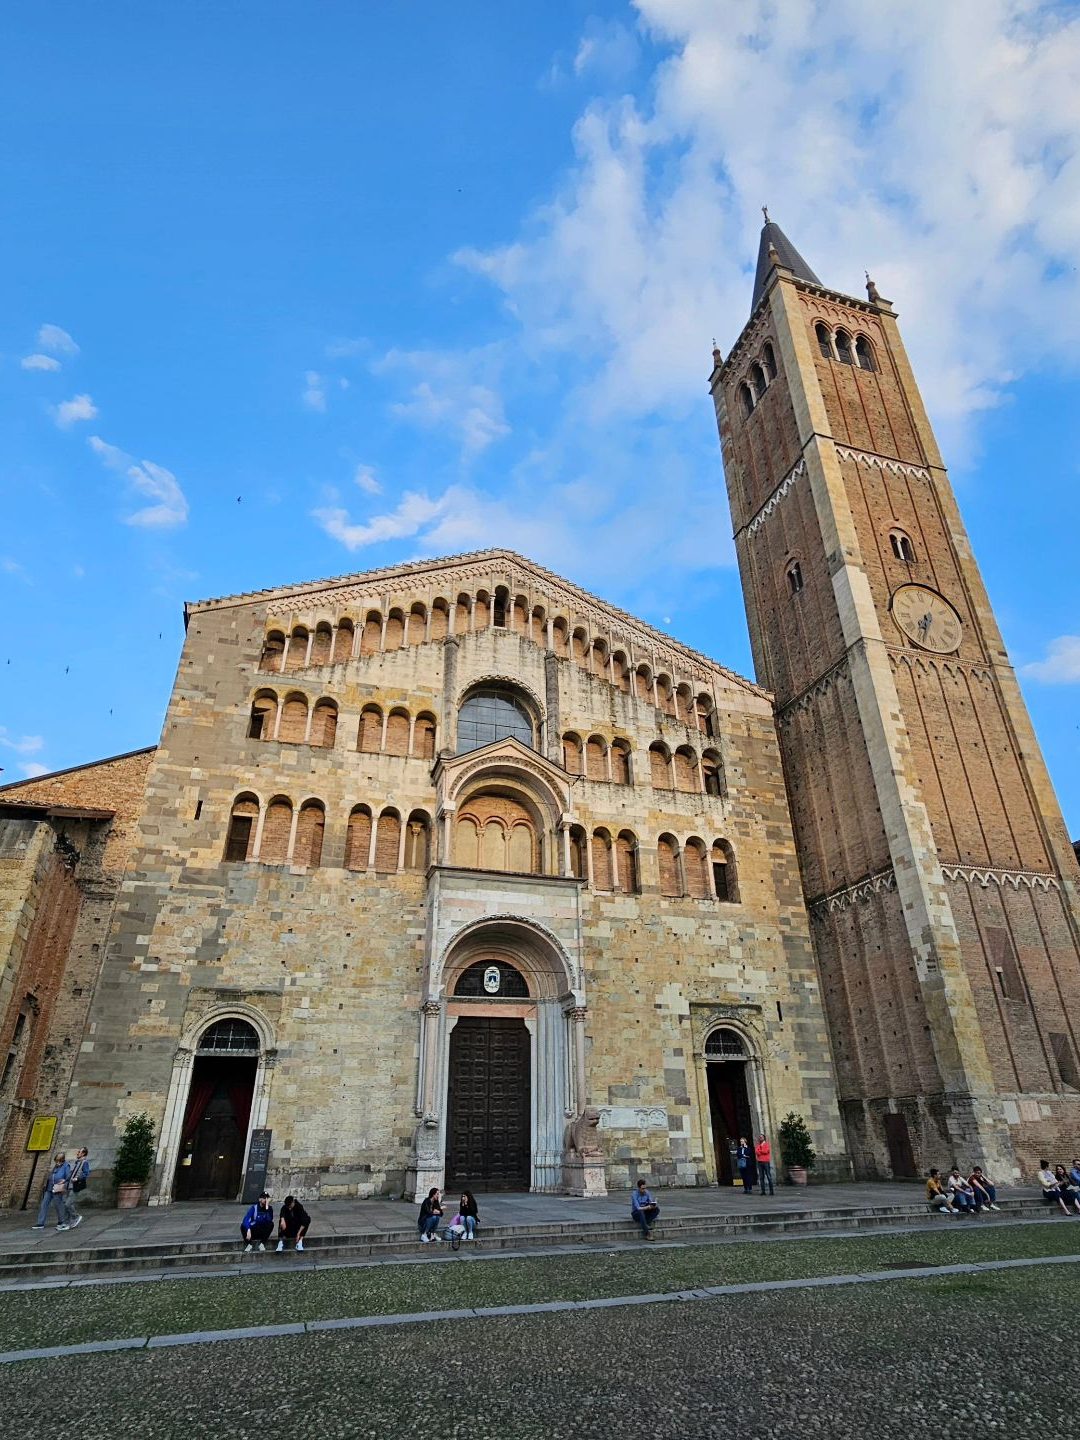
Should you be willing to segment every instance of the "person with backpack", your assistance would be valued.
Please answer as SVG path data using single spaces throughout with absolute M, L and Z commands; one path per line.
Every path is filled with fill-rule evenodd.
M 82 1223 L 83 1218 L 78 1208 L 79 1197 L 86 1187 L 91 1171 L 87 1148 L 83 1147 L 76 1151 L 76 1156 L 71 1168 L 70 1187 L 65 1197 L 68 1223 L 71 1228 L 75 1228 Z
M 45 1230 L 50 1207 L 55 1205 L 58 1222 L 56 1226 L 57 1232 L 66 1231 L 71 1228 L 68 1222 L 66 1197 L 68 1193 L 72 1166 L 66 1161 L 65 1152 L 58 1152 L 54 1157 L 53 1164 L 46 1181 L 41 1203 L 33 1230 Z
M 274 1212 L 267 1192 L 263 1192 L 256 1203 L 249 1207 L 241 1223 L 242 1238 L 245 1242 L 244 1253 L 250 1252 L 256 1243 L 260 1252 L 265 1251 L 265 1242 L 271 1237 L 274 1227 Z

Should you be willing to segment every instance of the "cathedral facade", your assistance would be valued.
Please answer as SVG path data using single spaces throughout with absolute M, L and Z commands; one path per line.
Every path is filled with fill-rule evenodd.
M 307 1196 L 421 1194 L 432 1184 L 594 1195 L 644 1176 L 657 1185 L 731 1184 L 735 1141 L 799 1113 L 813 1133 L 819 1178 L 906 1175 L 958 1158 L 1010 1180 L 1073 1144 L 1080 1113 L 1077 867 L 887 300 L 840 296 L 822 284 L 775 225 L 765 224 L 750 320 L 727 358 L 715 352 L 712 384 L 759 687 L 519 555 L 496 550 L 191 604 L 176 682 L 157 748 L 0 789 L 0 1203 L 18 1203 L 29 1172 L 25 1141 L 35 1115 L 56 1113 L 61 1144 L 86 1144 L 107 1171 L 127 1115 L 147 1110 L 159 1135 L 149 1201 L 236 1196 L 257 1133 L 271 1188 Z

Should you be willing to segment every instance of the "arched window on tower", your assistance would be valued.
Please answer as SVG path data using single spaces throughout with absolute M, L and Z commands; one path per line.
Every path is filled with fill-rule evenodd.
M 767 379 L 770 383 L 777 378 L 777 369 L 773 347 L 770 343 L 766 343 L 763 352 L 763 365 Z
M 430 837 L 430 819 L 426 812 L 417 810 L 411 813 L 407 824 L 405 858 L 405 868 L 409 870 L 426 871 L 429 861 Z
M 835 339 L 837 356 L 841 364 L 850 366 L 854 364 L 850 337 L 844 330 L 840 329 L 836 333 Z
M 576 734 L 569 732 L 564 734 L 562 742 L 563 754 L 563 767 L 569 774 L 578 775 L 582 774 L 582 742 Z
M 291 672 L 304 668 L 307 662 L 307 651 L 309 639 L 309 633 L 305 626 L 299 625 L 293 628 L 290 638 L 286 660 L 286 669 Z
M 285 635 L 279 631 L 271 631 L 266 635 L 259 663 L 260 670 L 276 673 L 281 670 L 283 656 L 285 645 Z
M 701 763 L 704 791 L 706 795 L 720 798 L 723 794 L 723 775 L 721 757 L 714 751 L 708 750 L 703 753 Z
M 796 560 L 790 562 L 786 569 L 785 574 L 790 593 L 794 595 L 802 591 L 804 587 L 804 582 L 800 563 Z
M 248 728 L 248 738 L 265 740 L 273 738 L 278 707 L 277 696 L 273 691 L 259 691 L 252 704 Z
M 362 709 L 358 731 L 357 750 L 364 753 L 379 753 L 382 743 L 382 712 L 377 705 L 367 705 Z
M 680 869 L 680 859 L 678 845 L 674 837 L 669 834 L 659 836 L 657 843 L 657 850 L 660 890 L 661 896 L 676 897 L 683 895 L 683 890 Z
M 654 789 L 670 790 L 674 788 L 672 773 L 671 759 L 665 746 L 660 742 L 654 742 L 649 750 L 651 782 Z
M 572 825 L 569 832 L 570 866 L 571 874 L 575 877 L 581 879 L 586 878 L 586 863 L 585 856 L 587 841 L 586 833 L 581 825 Z
M 331 626 L 325 622 L 320 622 L 316 628 L 311 653 L 311 665 L 324 665 L 330 662 L 332 651 L 332 635 Z
M 293 807 L 289 798 L 284 796 L 276 796 L 270 803 L 267 809 L 262 836 L 259 859 L 263 864 L 282 865 L 287 864 L 293 814 Z
M 823 357 L 830 360 L 834 358 L 830 329 L 824 324 L 819 322 L 815 326 L 815 334 L 820 352 Z
M 631 770 L 630 749 L 629 742 L 617 738 L 612 744 L 610 753 L 611 757 L 611 773 L 613 783 L 621 785 L 631 785 Z
M 752 368 L 750 374 L 751 381 L 756 399 L 759 400 L 763 397 L 767 388 L 767 382 L 764 370 L 760 364 L 755 364 Z
M 333 664 L 346 663 L 352 656 L 354 641 L 354 628 L 351 619 L 340 619 L 338 623 L 334 639 Z
M 297 826 L 292 863 L 297 866 L 318 867 L 321 861 L 325 821 L 325 814 L 323 804 L 316 800 L 309 800 L 303 804 L 298 815 Z
M 401 833 L 401 821 L 398 812 L 388 807 L 378 818 L 375 854 L 375 870 L 382 873 L 392 873 L 398 870 L 398 857 Z
M 368 869 L 372 828 L 372 818 L 370 810 L 366 805 L 358 805 L 352 809 L 348 821 L 345 857 L 345 869 L 355 871 L 363 871 Z
M 710 899 L 709 877 L 707 869 L 708 859 L 704 842 L 695 836 L 687 840 L 683 853 L 683 860 L 687 889 L 690 898 L 699 899 Z
M 317 702 L 312 713 L 310 736 L 310 745 L 323 748 L 333 748 L 336 739 L 337 717 L 337 707 L 335 701 L 323 699 Z
M 616 843 L 616 867 L 619 887 L 625 894 L 636 894 L 640 892 L 640 885 L 637 846 L 637 840 L 632 832 L 625 830 L 619 833 Z
M 913 544 L 909 536 L 903 530 L 895 529 L 890 532 L 890 545 L 895 558 L 908 564 L 913 564 L 916 558 Z
M 238 796 L 232 806 L 224 856 L 225 862 L 236 862 L 245 861 L 250 858 L 259 812 L 259 802 L 253 794 L 245 793 Z
M 877 366 L 872 345 L 865 336 L 859 335 L 856 340 L 855 352 L 859 367 L 866 371 L 873 372 L 877 370 Z
M 362 656 L 377 654 L 381 650 L 382 642 L 382 616 L 380 612 L 372 610 L 368 612 L 365 618 L 362 631 L 360 652 Z
M 718 901 L 722 903 L 737 903 L 739 896 L 734 853 L 730 844 L 724 840 L 716 840 L 712 846 L 711 859 L 715 894 Z
M 434 716 L 425 712 L 417 716 L 414 727 L 413 754 L 421 759 L 433 759 L 435 754 L 436 724 Z
M 755 403 L 754 398 L 749 386 L 744 381 L 739 388 L 739 394 L 746 418 L 753 413 Z
M 593 889 L 599 891 L 611 891 L 613 887 L 613 873 L 610 834 L 603 828 L 594 831 L 591 846 L 592 876 Z

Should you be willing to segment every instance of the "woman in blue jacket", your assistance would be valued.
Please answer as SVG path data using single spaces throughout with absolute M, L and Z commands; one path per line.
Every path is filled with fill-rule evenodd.
M 248 1209 L 241 1223 L 242 1238 L 245 1242 L 244 1253 L 250 1252 L 256 1242 L 259 1251 L 265 1251 L 265 1241 L 270 1238 L 274 1227 L 274 1212 L 269 1200 L 268 1194 L 264 1192 L 255 1204 Z
M 56 1227 L 57 1231 L 67 1231 L 70 1227 L 67 1217 L 67 1197 L 70 1183 L 71 1169 L 63 1152 L 59 1152 L 54 1157 L 53 1165 L 46 1181 L 45 1189 L 35 1224 L 32 1228 L 36 1230 L 43 1230 L 46 1225 L 50 1206 L 55 1205 L 58 1223 Z

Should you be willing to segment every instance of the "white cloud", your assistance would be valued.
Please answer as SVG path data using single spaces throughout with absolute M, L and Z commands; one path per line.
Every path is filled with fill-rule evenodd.
M 73 356 L 79 353 L 79 347 L 70 334 L 61 327 L 51 324 L 45 324 L 40 327 L 37 338 L 38 347 L 42 350 L 65 356 Z
M 1054 684 L 1080 683 L 1080 635 L 1063 635 L 1051 641 L 1048 646 L 1046 658 L 1042 661 L 1032 662 L 1022 667 L 1021 673 L 1036 680 Z
M 40 776 L 48 774 L 50 767 L 42 763 L 34 761 L 22 764 L 21 768 L 24 778 L 36 778 Z
M 364 493 L 375 496 L 381 493 L 382 487 L 372 466 L 362 463 L 357 465 L 354 477 L 354 482 Z
M 87 394 L 79 394 L 55 407 L 53 411 L 57 425 L 63 428 L 68 428 L 75 423 L 96 418 L 98 411 L 91 397 Z
M 10 556 L 1 556 L 0 561 L 0 572 L 10 575 L 23 581 L 28 584 L 33 583 L 24 565 Z
M 324 413 L 327 407 L 327 402 L 325 390 L 325 378 L 316 371 L 310 370 L 305 373 L 305 388 L 302 394 L 302 401 L 306 407 L 317 412 Z
M 465 459 L 474 458 L 494 442 L 510 434 L 497 384 L 502 358 L 498 347 L 491 346 L 463 352 L 391 350 L 372 367 L 377 374 L 403 374 L 413 380 L 405 400 L 392 403 L 389 412 L 400 419 L 424 429 L 434 429 L 456 436 Z
M 639 41 L 632 28 L 617 20 L 605 21 L 593 16 L 587 23 L 573 61 L 574 75 L 580 77 L 591 76 L 607 82 L 616 83 L 626 78 L 634 68 L 639 58 Z
M 366 523 L 353 523 L 344 509 L 337 507 L 325 507 L 314 510 L 312 514 L 324 531 L 351 551 L 384 541 L 412 537 L 444 511 L 447 503 L 446 497 L 433 502 L 428 496 L 407 491 L 394 511 L 377 517 Z
M 141 528 L 158 529 L 175 528 L 186 523 L 189 512 L 188 502 L 174 473 L 148 460 L 137 461 L 117 446 L 112 445 L 95 435 L 88 438 L 88 444 L 106 467 L 124 475 L 138 493 L 157 503 L 143 507 L 124 517 L 124 523 Z
M 598 418 L 688 411 L 699 404 L 712 333 L 727 348 L 747 317 L 762 201 L 826 283 L 859 295 L 864 264 L 898 307 L 913 362 L 947 452 L 964 454 L 980 411 L 995 404 L 1015 374 L 1054 358 L 1077 359 L 1080 307 L 1080 16 L 1031 0 L 877 0 L 833 0 L 828 6 L 749 0 L 737 7 L 708 0 L 635 0 L 641 23 L 664 53 L 646 97 L 593 100 L 573 131 L 576 157 L 557 193 L 534 213 L 517 239 L 498 250 L 460 252 L 459 261 L 499 286 L 531 352 L 559 355 L 580 374 L 587 412 Z M 587 74 L 592 49 L 577 57 Z
M 44 746 L 44 738 L 38 735 L 29 735 L 17 736 L 11 733 L 6 727 L 0 726 L 0 745 L 12 750 L 21 755 L 28 756 L 40 752 Z
M 59 371 L 62 367 L 58 360 L 50 356 L 39 353 L 33 353 L 22 358 L 20 363 L 22 369 L 30 371 Z

